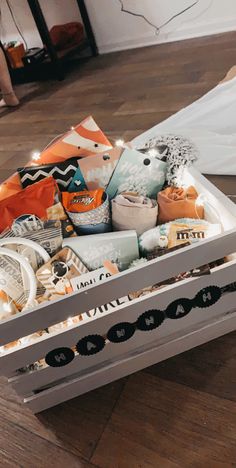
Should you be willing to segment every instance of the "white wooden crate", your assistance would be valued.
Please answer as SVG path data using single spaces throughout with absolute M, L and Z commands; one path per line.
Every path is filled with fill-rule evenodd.
M 100 315 L 61 331 L 45 335 L 31 344 L 10 349 L 6 354 L 0 357 L 0 373 L 9 377 L 10 382 L 22 397 L 25 404 L 36 413 L 129 374 L 229 332 L 236 328 L 236 292 L 229 292 L 217 297 L 214 304 L 207 288 L 213 286 L 221 288 L 236 281 L 236 256 L 232 255 L 228 262 L 213 269 L 211 275 L 187 279 L 130 302 L 124 303 L 105 315 Z M 195 170 L 191 169 L 186 173 L 189 183 L 193 182 L 199 192 L 205 195 L 211 208 L 206 211 L 210 221 L 219 222 L 219 218 L 225 230 L 222 234 L 151 261 L 144 265 L 110 278 L 98 285 L 92 286 L 49 305 L 41 305 L 33 310 L 22 313 L 0 323 L 0 346 L 5 344 L 106 303 L 132 292 L 168 279 L 180 273 L 236 252 L 236 206 Z M 98 337 L 104 347 L 95 349 L 96 353 L 86 356 L 77 353 L 71 363 L 60 367 L 46 367 L 20 375 L 15 373 L 18 369 L 45 357 L 50 352 L 64 347 L 72 348 L 83 339 L 93 343 L 94 335 Z M 170 318 L 170 305 L 175 301 L 181 302 L 183 298 L 189 299 L 186 304 L 182 302 L 185 308 L 189 305 L 189 312 L 185 314 L 180 313 L 176 319 Z M 210 307 L 197 307 L 194 298 L 203 289 Z M 118 327 L 121 343 L 112 342 L 107 339 L 107 333 L 114 326 Z M 143 322 L 139 317 L 149 310 L 151 319 L 148 323 L 152 330 L 141 330 Z M 161 311 L 164 315 L 164 321 L 158 326 L 152 325 L 153 311 Z

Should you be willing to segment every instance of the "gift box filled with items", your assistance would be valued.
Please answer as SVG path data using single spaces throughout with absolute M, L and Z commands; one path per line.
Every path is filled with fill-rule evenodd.
M 113 147 L 91 117 L 89 117 L 39 154 L 34 154 L 32 160 L 0 186 L 0 372 L 8 378 L 26 406 L 34 412 L 41 411 L 232 331 L 236 323 L 236 206 L 193 167 L 199 151 L 191 141 L 179 135 L 158 134 L 138 145 L 128 143 Z

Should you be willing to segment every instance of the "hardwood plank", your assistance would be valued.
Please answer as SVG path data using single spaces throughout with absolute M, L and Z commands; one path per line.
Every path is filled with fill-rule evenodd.
M 20 404 L 20 399 L 11 388 L 7 386 L 5 379 L 0 378 L 0 419 L 6 419 L 6 424 L 9 423 L 11 427 L 17 426 L 21 432 L 27 431 L 32 440 L 37 437 L 45 441 L 69 452 L 76 456 L 82 457 L 88 460 L 101 436 L 105 426 L 110 417 L 114 406 L 125 384 L 125 379 L 85 395 L 79 398 L 44 412 L 37 416 L 34 415 L 27 409 Z M 4 444 L 4 440 L 7 435 L 3 433 L 0 437 L 0 451 Z
M 0 466 L 9 467 L 56 466 L 80 466 L 91 467 L 95 464 L 100 467 L 138 468 L 153 467 L 170 468 L 174 467 L 225 468 L 235 466 L 236 455 L 235 450 L 236 417 L 235 410 L 235 377 L 236 355 L 234 333 L 146 370 L 134 376 L 95 391 L 46 412 L 36 417 L 23 407 L 13 390 L 9 388 L 4 379 L 0 379 L 0 413 L 1 423 L 0 444 Z M 21 107 L 13 110 L 0 110 L 0 180 L 4 180 L 18 167 L 23 165 L 29 158 L 32 150 L 43 148 L 51 138 L 65 131 L 91 114 L 112 140 L 122 137 L 127 141 L 165 119 L 215 86 L 235 63 L 236 49 L 236 31 L 226 34 L 119 52 L 97 57 L 70 68 L 65 81 L 59 83 L 51 80 L 17 86 L 16 91 L 21 99 Z M 235 177 L 209 176 L 210 180 L 227 194 L 236 194 Z
M 153 467 L 160 466 L 203 467 L 208 465 L 213 467 L 232 467 L 236 459 L 236 403 L 185 387 L 176 383 L 169 382 L 148 374 L 141 372 L 130 377 L 109 422 L 93 455 L 91 462 L 103 468 L 132 466 Z
M 222 176 L 212 175 L 208 175 L 207 178 L 223 192 L 227 195 L 232 195 L 236 193 L 236 176 Z
M 15 424 L 11 424 L 8 420 L 3 417 L 1 419 L 1 430 L 4 435 L 4 439 L 0 436 L 0 442 L 3 447 L 0 452 L 2 456 L 1 463 L 5 462 L 1 466 L 5 468 L 5 466 L 10 466 L 26 468 L 32 468 L 32 466 L 39 468 L 43 468 L 47 466 L 48 468 L 63 467 L 67 465 L 71 468 L 93 468 L 89 463 L 65 450 L 35 435 Z M 11 465 L 4 464 L 8 459 L 13 464 Z M 4 456 L 7 452 L 7 457 Z
M 226 337 L 222 337 L 192 350 L 188 352 L 149 368 L 145 372 L 170 381 L 176 383 L 213 395 L 236 402 L 236 375 L 235 371 L 236 355 L 236 349 L 235 345 L 236 333 L 231 333 Z

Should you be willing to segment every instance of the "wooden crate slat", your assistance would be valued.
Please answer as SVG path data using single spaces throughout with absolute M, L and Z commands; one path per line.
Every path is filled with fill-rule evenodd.
M 129 340 L 119 345 L 108 343 L 103 351 L 96 356 L 96 364 L 94 365 L 93 357 L 83 357 L 76 355 L 74 359 L 69 365 L 59 368 L 54 368 L 48 367 L 12 378 L 8 381 L 15 389 L 19 395 L 26 396 L 38 389 L 51 384 L 61 379 L 72 377 L 76 374 L 82 376 L 95 370 L 99 367 L 105 367 L 111 363 L 120 360 L 132 354 L 140 353 L 143 347 L 144 349 L 162 345 L 179 337 L 184 334 L 188 334 L 212 322 L 221 316 L 225 316 L 225 310 L 229 311 L 233 301 L 235 301 L 236 293 L 232 293 L 222 298 L 221 301 L 208 309 L 207 312 L 197 309 L 179 321 L 167 320 L 163 323 L 161 327 L 149 332 L 142 332 L 137 330 L 134 336 Z
M 197 278 L 192 278 L 172 285 L 136 300 L 129 303 L 124 304 L 106 315 L 83 322 L 78 326 L 60 332 L 51 336 L 43 336 L 39 341 L 24 347 L 16 351 L 12 351 L 0 358 L 0 372 L 5 374 L 22 367 L 44 357 L 48 352 L 61 346 L 72 347 L 84 336 L 92 334 L 106 334 L 110 327 L 117 323 L 125 321 L 135 322 L 138 316 L 145 311 L 153 309 L 159 309 L 164 310 L 174 300 L 184 297 L 192 299 L 197 292 L 208 285 L 215 285 L 224 286 L 232 282 L 232 280 L 236 275 L 236 259 L 215 269 L 211 275 L 204 276 Z M 183 319 L 179 320 L 180 327 L 184 325 Z M 94 357 L 94 365 L 96 362 L 96 354 Z
M 76 315 L 124 296 L 131 292 L 165 280 L 182 272 L 199 266 L 225 256 L 235 251 L 236 241 L 236 230 L 231 231 L 194 245 L 189 246 L 182 250 L 168 254 L 165 256 L 150 262 L 145 266 L 136 268 L 105 280 L 103 283 L 92 286 L 73 294 L 66 296 L 61 300 L 53 302 L 48 305 L 41 305 L 30 311 L 18 314 L 7 320 L 1 322 L 0 327 L 0 346 L 13 341 L 23 336 L 26 336 L 34 332 L 65 320 L 70 316 Z
M 219 337 L 230 332 L 236 328 L 236 314 L 231 315 L 233 316 L 228 315 L 188 334 L 184 334 L 173 340 L 163 345 L 154 347 L 135 356 L 127 357 L 122 361 L 118 361 L 104 368 L 90 374 L 61 385 L 25 399 L 24 402 L 34 413 L 38 413 L 42 411 L 85 393 L 116 380 L 124 377 L 154 364 L 162 361 Z

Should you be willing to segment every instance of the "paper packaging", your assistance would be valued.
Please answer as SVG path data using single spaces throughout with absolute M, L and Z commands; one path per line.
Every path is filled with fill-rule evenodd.
M 157 202 L 148 198 L 149 197 L 138 196 L 137 194 L 129 193 L 122 193 L 112 200 L 112 219 L 113 231 L 133 230 L 132 229 L 136 230 L 137 234 L 140 235 L 144 232 L 151 229 L 155 227 L 157 223 L 157 217 L 158 211 Z
M 152 292 L 165 287 L 165 286 L 173 284 L 188 278 L 200 277 L 201 276 L 208 275 L 211 273 L 209 264 L 206 264 L 196 269 L 183 273 L 178 274 L 176 277 L 169 278 L 169 279 L 162 282 L 154 285 L 150 287 L 147 287 L 141 290 L 134 292 L 129 295 L 131 299 L 135 299 L 146 295 L 151 293 Z
M 192 185 L 186 189 L 173 187 L 168 187 L 164 190 L 158 193 L 158 197 L 157 198 L 159 210 L 158 221 L 159 224 L 163 224 L 180 218 L 187 218 L 204 219 L 204 207 L 197 204 L 198 193 L 194 187 Z
M 221 228 L 220 224 L 213 224 L 201 222 L 199 219 L 199 223 L 190 224 L 185 224 L 171 223 L 169 230 L 168 243 L 168 247 L 171 248 L 186 242 L 187 241 L 191 243 L 195 243 L 221 233 Z
M 100 282 L 112 276 L 110 272 L 108 272 L 107 268 L 101 268 L 78 277 L 71 280 L 71 284 L 73 291 L 79 291 L 86 287 Z M 82 314 L 82 319 L 90 318 L 101 314 L 105 314 L 111 311 L 116 307 L 122 304 L 131 300 L 128 296 L 126 296 L 119 299 L 114 300 L 107 304 L 102 305 L 94 309 Z M 118 268 L 117 271 L 118 274 Z
M 134 150 L 129 149 L 125 149 L 120 158 L 106 190 L 111 200 L 118 194 L 129 191 L 137 193 L 140 195 L 146 196 L 150 198 L 156 199 L 157 194 L 162 188 L 165 181 L 165 177 L 167 165 L 166 163 L 157 159 Z
M 40 163 L 44 164 L 53 163 L 65 160 L 72 157 L 81 156 L 81 157 L 93 155 L 111 149 L 112 145 L 97 125 L 93 118 L 89 116 L 78 125 L 60 138 L 60 139 L 51 145 L 42 152 L 40 158 Z
M 62 233 L 62 226 L 60 220 L 56 221 L 40 221 L 36 216 L 31 216 L 27 218 L 24 218 L 22 222 L 13 223 L 12 227 L 0 234 L 0 238 L 19 237 L 37 242 L 40 245 L 47 251 L 50 256 L 54 255 L 61 249 L 63 240 Z
M 69 246 L 79 257 L 89 270 L 95 270 L 103 266 L 103 260 L 109 260 L 117 264 L 119 270 L 123 270 L 127 269 L 131 262 L 139 257 L 139 252 L 137 234 L 135 230 L 130 231 L 114 232 L 66 239 L 64 241 L 62 246 Z
M 48 262 L 39 269 L 36 274 L 37 278 L 40 282 L 50 294 L 57 294 L 64 295 L 72 291 L 71 284 L 71 279 L 80 275 L 88 272 L 87 268 L 84 265 L 73 251 L 69 247 L 65 247 Z
M 7 319 L 12 316 L 16 314 L 18 311 L 14 303 L 10 297 L 3 291 L 0 288 L 0 321 L 3 320 Z
M 118 148 L 113 148 L 115 149 L 86 158 L 80 159 L 79 166 L 73 179 L 69 187 L 69 192 L 83 190 L 85 184 L 88 190 L 95 190 L 102 186 L 105 190 L 107 186 L 122 153 L 124 149 Z
M 19 264 L 13 259 L 9 257 L 5 256 L 0 256 L 0 289 L 4 291 L 6 294 L 12 298 L 16 304 L 17 308 L 22 308 L 25 302 L 25 292 L 22 279 L 21 270 Z

